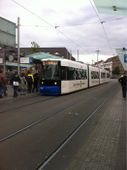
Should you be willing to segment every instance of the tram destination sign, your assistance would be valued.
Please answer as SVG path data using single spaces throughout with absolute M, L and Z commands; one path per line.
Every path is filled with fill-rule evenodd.
M 4 46 L 15 47 L 16 45 L 16 24 L 12 22 L 1 17 L 0 18 L 0 46 Z

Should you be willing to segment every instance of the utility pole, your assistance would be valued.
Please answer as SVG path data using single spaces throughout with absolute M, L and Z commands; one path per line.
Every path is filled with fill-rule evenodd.
M 97 64 L 98 66 L 98 62 L 99 54 L 100 50 L 98 50 L 100 49 L 96 50 L 97 54 Z
M 124 46 L 122 50 L 123 50 L 123 55 L 124 59 L 122 60 L 124 60 L 124 64 L 125 68 L 124 68 L 126 72 L 127 70 L 127 50 Z
M 79 50 L 77 48 L 77 61 L 79 61 Z
M 20 74 L 20 18 L 18 16 L 17 21 L 17 44 L 18 56 L 17 60 L 18 70 L 18 74 Z
M 0 46 L 0 64 L 4 65 L 3 66 L 3 72 L 5 75 L 6 71 L 6 51 L 5 53 L 6 47 L 4 46 Z

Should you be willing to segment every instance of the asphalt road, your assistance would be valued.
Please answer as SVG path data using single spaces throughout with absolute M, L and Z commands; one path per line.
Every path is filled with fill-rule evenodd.
M 34 170 L 38 169 L 53 170 L 86 170 L 80 167 L 81 163 L 84 160 L 81 159 L 76 162 L 76 166 L 77 167 L 73 166 L 77 158 L 79 153 L 84 147 L 86 148 L 91 141 L 89 141 L 89 134 L 91 134 L 96 126 L 103 116 L 104 111 L 108 107 L 110 102 L 115 99 L 114 97 L 120 90 L 119 84 L 115 81 L 111 81 L 110 83 L 106 84 L 67 95 L 62 96 L 58 97 L 42 96 L 29 96 L 22 98 L 8 100 L 6 101 L 0 102 L 0 170 Z

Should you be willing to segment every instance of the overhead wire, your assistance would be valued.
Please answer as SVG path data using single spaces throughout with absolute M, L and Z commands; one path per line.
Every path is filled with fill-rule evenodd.
M 28 12 L 42 21 L 48 25 L 52 28 L 54 29 L 64 37 L 71 42 L 72 42 L 73 46 L 74 44 L 76 48 L 80 48 L 81 46 L 81 45 L 74 41 L 69 37 L 66 35 L 60 30 L 59 31 L 59 27 L 62 27 L 60 26 L 54 25 L 49 22 L 45 19 L 40 16 L 31 10 L 27 8 L 21 4 L 14 0 L 11 0 L 11 1 L 19 6 Z M 92 7 L 96 14 L 98 19 L 99 19 L 99 21 L 103 29 L 106 39 L 108 43 L 108 45 L 111 50 L 112 51 L 113 51 L 112 47 L 111 47 L 109 39 L 106 31 L 103 24 L 104 23 L 106 22 L 102 21 L 96 9 L 93 4 L 94 2 L 95 5 L 94 1 L 92 4 L 92 2 L 93 1 L 89 0 L 92 6 Z M 38 25 L 35 26 L 38 27 Z
M 10 0 L 12 1 L 19 6 L 24 9 L 28 12 L 35 16 L 47 24 L 54 28 L 54 25 L 53 25 L 46 20 L 41 17 L 32 11 L 28 9 L 27 8 L 16 1 L 14 0 Z
M 32 15 L 36 17 L 47 24 L 48 25 L 53 28 L 58 32 L 61 34 L 67 39 L 77 46 L 81 46 L 75 42 L 70 38 L 63 33 L 63 32 L 58 29 L 59 26 L 54 25 L 49 22 L 38 15 L 32 11 L 28 9 L 27 8 L 16 1 L 14 0 L 10 0 L 12 1 L 19 6 L 28 12 L 32 14 Z
M 106 30 L 105 30 L 104 24 L 105 22 L 103 20 L 102 21 L 99 15 L 97 9 L 95 8 L 96 5 L 95 4 L 94 0 L 89 0 L 90 1 L 90 3 L 94 11 L 95 11 L 95 13 L 102 27 L 105 36 L 107 41 L 108 45 L 111 51 L 113 52 L 113 49 L 111 46 Z M 94 3 L 94 5 L 93 4 Z M 93 2 L 93 3 L 92 2 Z M 95 6 L 94 6 L 95 5 Z

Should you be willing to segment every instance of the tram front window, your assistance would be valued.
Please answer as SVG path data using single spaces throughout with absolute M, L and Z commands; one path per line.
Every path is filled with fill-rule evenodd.
M 53 65 L 49 64 L 51 65 L 43 65 L 42 68 L 42 80 L 60 80 L 60 70 L 58 65 Z

